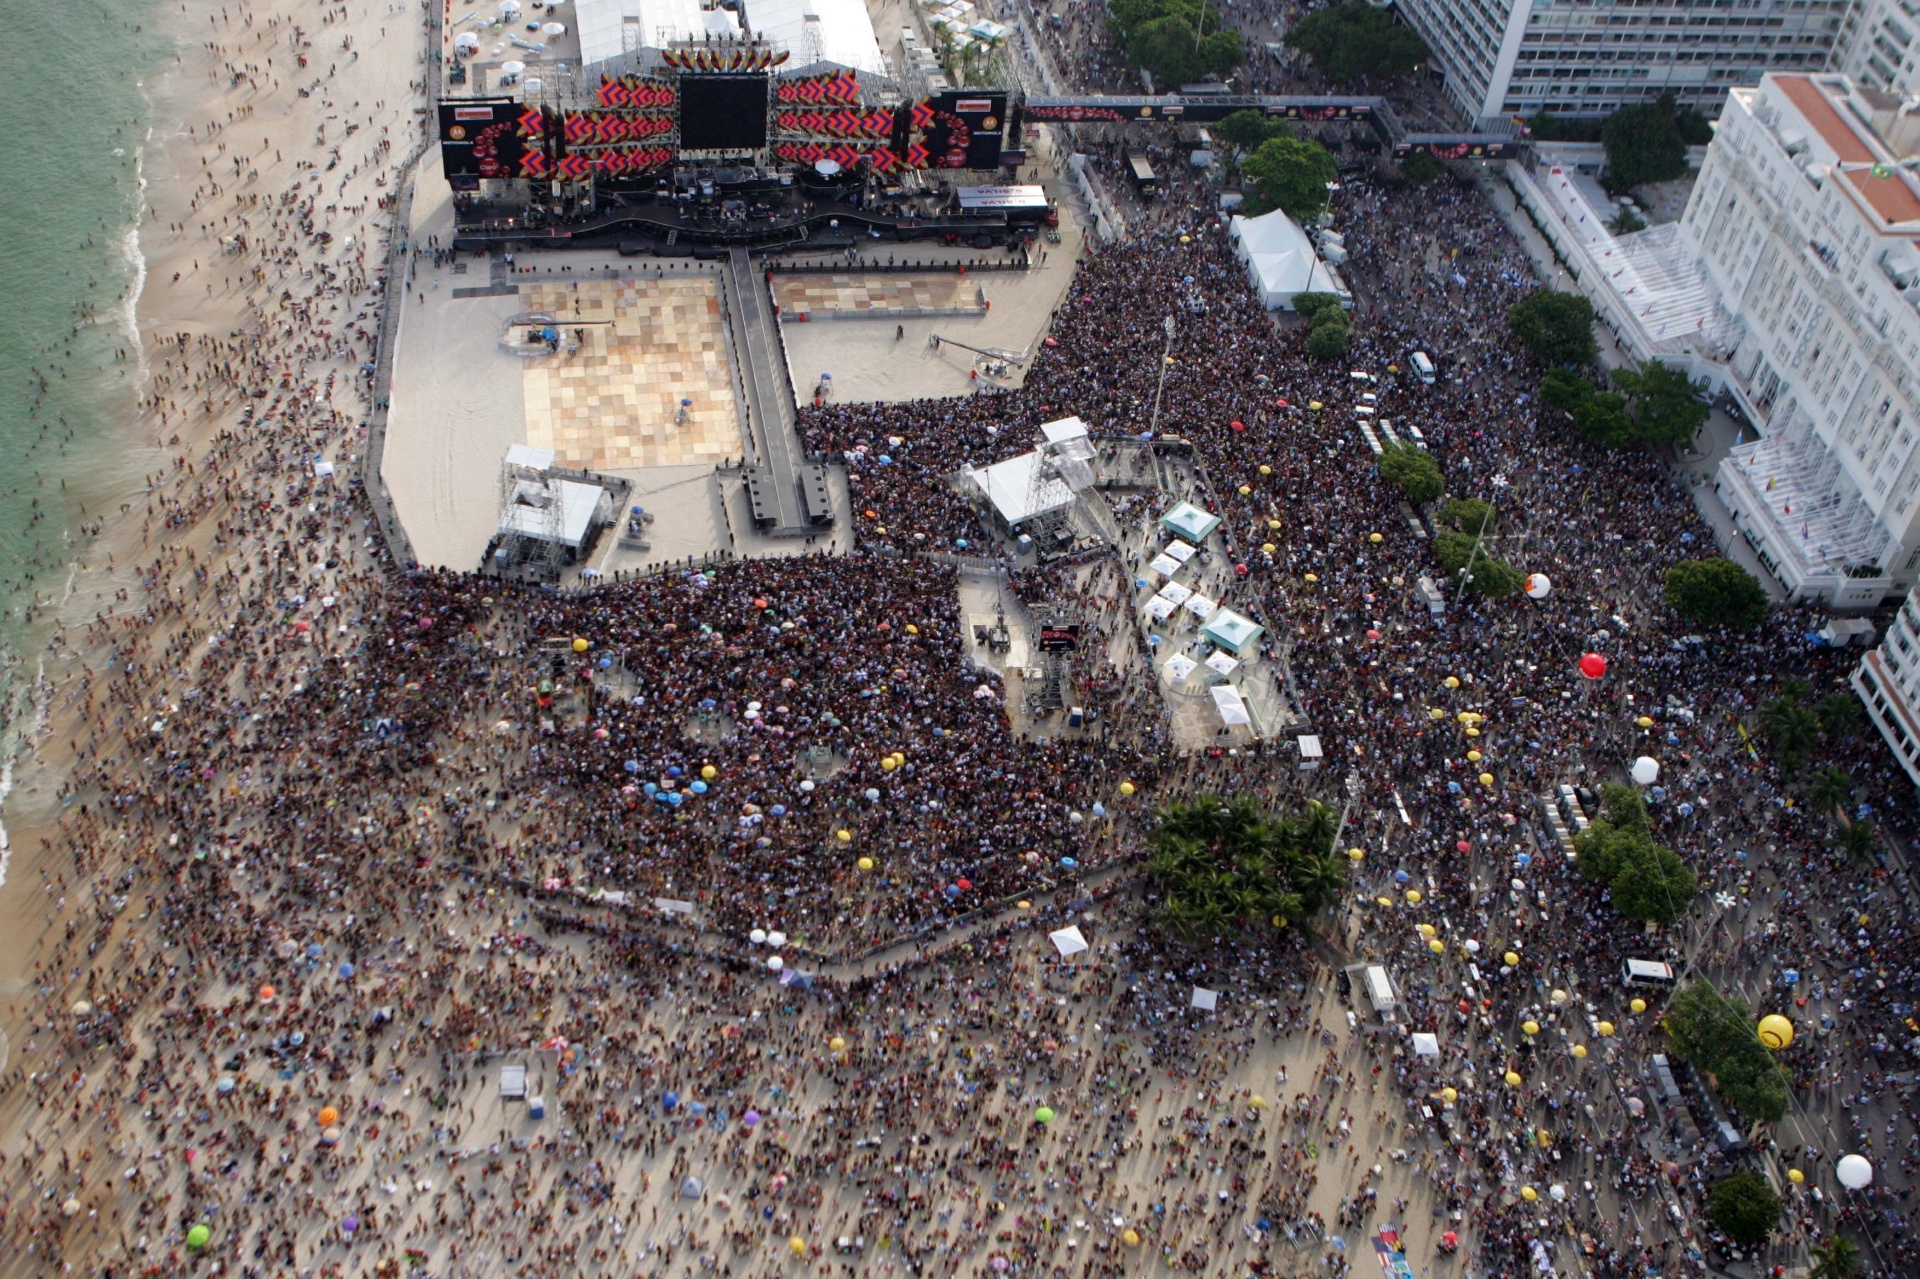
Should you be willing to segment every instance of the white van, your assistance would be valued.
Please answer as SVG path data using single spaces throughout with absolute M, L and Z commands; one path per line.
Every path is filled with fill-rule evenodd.
M 1671 988 L 1678 982 L 1673 967 L 1666 962 L 1629 958 L 1624 961 L 1621 973 L 1622 984 L 1626 986 L 1653 986 L 1661 988 Z
M 1414 447 L 1423 451 L 1428 451 L 1428 444 L 1422 432 L 1415 426 L 1403 422 L 1400 428 L 1401 432 Z
M 1414 351 L 1411 357 L 1411 365 L 1416 376 L 1423 384 L 1431 386 L 1436 382 L 1435 368 L 1429 356 L 1423 351 Z

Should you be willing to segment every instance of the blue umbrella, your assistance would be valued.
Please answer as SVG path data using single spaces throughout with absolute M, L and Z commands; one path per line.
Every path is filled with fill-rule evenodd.
M 337 971 L 340 978 L 345 979 L 351 979 L 355 973 L 355 966 L 350 962 L 342 962 L 338 967 Z
M 663 1108 L 670 1110 L 674 1109 L 679 1103 L 679 1095 L 676 1091 L 668 1090 L 663 1093 L 662 1098 Z

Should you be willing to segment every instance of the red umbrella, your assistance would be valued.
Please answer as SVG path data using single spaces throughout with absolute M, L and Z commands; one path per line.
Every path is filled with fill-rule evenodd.
M 1590 652 L 1582 656 L 1578 664 L 1581 674 L 1588 679 L 1597 680 L 1605 676 L 1608 669 L 1608 663 L 1605 657 L 1597 653 Z

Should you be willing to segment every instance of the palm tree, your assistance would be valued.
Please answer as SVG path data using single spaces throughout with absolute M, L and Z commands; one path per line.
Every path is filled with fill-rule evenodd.
M 1790 771 L 1796 768 L 1807 752 L 1814 745 L 1819 725 L 1815 715 L 1790 696 L 1780 696 L 1770 700 L 1760 708 L 1759 721 L 1769 743 L 1779 757 L 1782 767 Z
M 1862 1270 L 1859 1248 L 1846 1237 L 1836 1234 L 1824 1243 L 1811 1248 L 1811 1257 L 1814 1263 L 1811 1272 L 1812 1279 L 1856 1279 Z
M 1819 811 L 1826 812 L 1844 811 L 1853 788 L 1852 778 L 1844 768 L 1833 766 L 1825 769 L 1815 776 L 1807 792 L 1808 801 Z
M 1289 872 L 1289 882 L 1308 916 L 1316 915 L 1338 900 L 1348 881 L 1347 865 L 1340 859 L 1329 856 L 1303 857 Z
M 1830 739 L 1842 737 L 1859 725 L 1864 718 L 1864 708 L 1858 697 L 1851 693 L 1841 692 L 1832 694 L 1817 703 L 1814 709 L 1822 730 Z
M 1877 834 L 1870 823 L 1863 821 L 1849 821 L 1841 824 L 1835 833 L 1836 841 L 1849 860 L 1855 862 L 1864 862 L 1870 857 L 1877 843 Z

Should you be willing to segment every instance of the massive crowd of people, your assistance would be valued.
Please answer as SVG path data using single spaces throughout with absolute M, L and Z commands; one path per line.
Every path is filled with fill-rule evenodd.
M 1222 221 L 1199 195 L 1132 241 L 1091 249 L 1021 391 L 999 397 L 802 410 L 806 439 L 849 467 L 857 550 L 726 564 L 560 594 L 444 571 L 391 572 L 362 497 L 312 474 L 311 457 L 352 442 L 379 290 L 359 252 L 374 166 L 338 191 L 229 200 L 280 276 L 248 331 L 157 348 L 147 410 L 170 429 L 226 428 L 154 479 L 137 556 L 82 584 L 98 615 L 71 623 L 54 653 L 107 652 L 62 674 L 40 749 L 74 755 L 43 871 L 50 923 L 10 1041 L 2 1235 L 18 1272 L 317 1274 L 827 1273 L 1344 1273 L 1391 1224 L 1420 1272 L 1702 1275 L 1729 1256 L 1703 1216 L 1703 1190 L 1732 1166 L 1802 1169 L 1768 1266 L 1846 1228 L 1876 1276 L 1920 1267 L 1902 1212 L 1915 1168 L 1910 1001 L 1920 956 L 1903 908 L 1911 790 L 1864 728 L 1837 721 L 1826 746 L 1887 838 L 1880 860 L 1845 864 L 1793 778 L 1744 730 L 1765 698 L 1844 692 L 1845 658 L 1806 645 L 1807 615 L 1781 607 L 1761 630 L 1694 637 L 1659 600 L 1665 566 L 1710 550 L 1711 532 L 1656 457 L 1591 450 L 1533 400 L 1538 372 L 1505 335 L 1505 309 L 1535 286 L 1527 259 L 1473 185 L 1355 176 L 1336 202 L 1357 300 L 1349 355 L 1327 364 L 1256 303 Z M 1097 734 L 1031 724 L 972 646 L 951 551 L 1005 555 L 951 473 L 1028 447 L 1039 423 L 1077 414 L 1106 442 L 1107 503 L 1133 524 L 1188 496 L 1224 519 L 1202 554 L 1237 566 L 1228 602 L 1261 620 L 1327 756 L 1316 774 L 1274 740 L 1176 751 L 1142 628 L 1134 566 L 1112 552 L 1010 577 L 1029 604 L 1069 604 L 1090 623 L 1076 691 L 1097 714 Z M 1340 841 L 1362 853 L 1332 917 L 1185 945 L 1153 923 L 1151 882 L 1130 874 L 1158 804 L 1194 794 L 1254 795 L 1280 813 L 1318 797 L 1348 813 Z M 1795 1019 L 1793 1114 L 1742 1151 L 1690 1140 L 1648 1082 L 1664 1034 L 1615 977 L 1625 956 L 1660 957 Z M 1614 780 L 1641 753 L 1665 767 L 1653 829 L 1697 871 L 1703 891 L 1679 926 L 1655 937 L 1621 919 L 1539 822 L 1554 787 Z M 1430 542 L 1382 479 L 1352 409 L 1365 392 L 1386 420 L 1419 426 L 1455 494 L 1499 500 L 1493 550 L 1555 584 L 1547 599 L 1462 600 L 1434 619 L 1413 584 L 1436 569 Z M 1403 1004 L 1395 1024 L 1341 986 L 1345 962 L 1385 966 Z M 1853 1152 L 1877 1166 L 1870 1194 L 1839 1193 L 1830 1165 Z M 335 316 L 338 338 L 284 327 L 281 313 Z M 1133 448 L 1159 396 L 1162 459 Z M 1433 387 L 1398 372 L 1418 348 L 1441 366 Z M 501 1064 L 527 1066 L 530 1102 L 506 1099 Z M 1609 659 L 1601 682 L 1575 668 L 1589 650 Z

